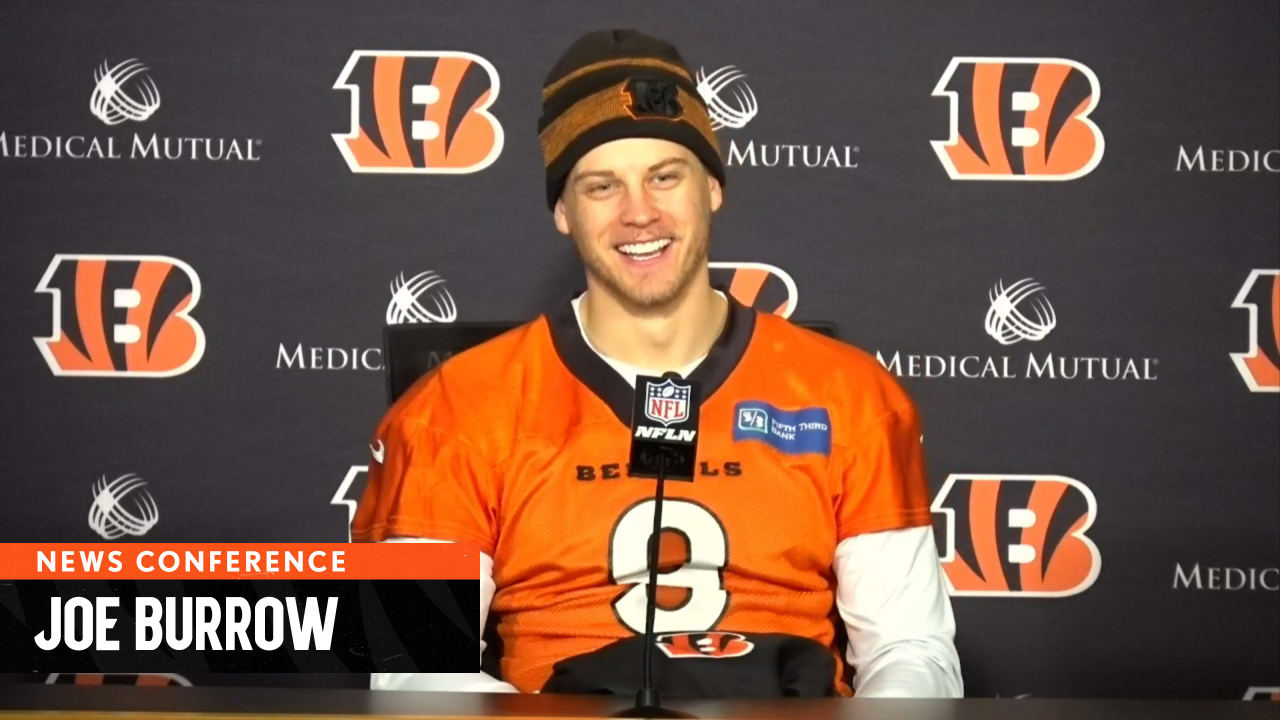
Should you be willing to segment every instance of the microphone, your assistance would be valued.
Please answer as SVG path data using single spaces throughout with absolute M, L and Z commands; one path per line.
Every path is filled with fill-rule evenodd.
M 663 707 L 652 677 L 657 580 L 665 480 L 669 478 L 693 481 L 696 458 L 699 398 L 697 383 L 683 380 L 678 373 L 668 372 L 661 377 L 637 376 L 633 409 L 629 476 L 656 478 L 653 527 L 648 546 L 648 577 L 643 655 L 642 682 L 633 707 L 616 713 L 612 717 L 635 718 L 690 718 L 694 716 Z

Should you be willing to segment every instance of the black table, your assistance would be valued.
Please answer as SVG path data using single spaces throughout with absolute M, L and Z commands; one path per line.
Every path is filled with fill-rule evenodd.
M 607 717 L 609 713 L 629 704 L 623 697 L 399 692 L 344 689 L 95 686 L 47 685 L 0 686 L 0 720 L 16 717 L 154 719 L 180 713 L 187 719 L 232 714 L 286 717 L 335 716 L 494 718 L 529 717 L 556 718 Z M 1075 699 L 1000 699 L 978 698 L 959 700 L 911 700 L 833 699 L 672 701 L 669 705 L 704 718 L 755 718 L 951 720 L 1181 720 L 1185 719 L 1234 720 L 1280 718 L 1280 703 L 1231 701 Z

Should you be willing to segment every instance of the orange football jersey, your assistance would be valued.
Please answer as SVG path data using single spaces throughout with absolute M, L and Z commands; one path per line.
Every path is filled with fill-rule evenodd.
M 555 663 L 643 632 L 647 573 L 647 543 L 652 530 L 654 480 L 627 477 L 634 388 L 587 346 L 569 302 L 557 310 L 449 359 L 398 399 L 376 431 L 385 448 L 382 464 L 373 464 L 353 525 L 353 538 L 366 541 L 409 535 L 474 543 L 493 558 L 496 593 L 491 606 L 504 646 L 502 677 L 524 692 L 541 689 Z M 732 301 L 726 326 L 706 358 L 688 377 L 702 386 L 695 479 L 667 482 L 660 550 L 657 632 L 714 630 L 798 635 L 831 647 L 840 677 L 844 650 L 836 647 L 833 558 L 837 542 L 854 535 L 931 523 L 918 420 L 912 403 L 890 374 L 860 350 Z

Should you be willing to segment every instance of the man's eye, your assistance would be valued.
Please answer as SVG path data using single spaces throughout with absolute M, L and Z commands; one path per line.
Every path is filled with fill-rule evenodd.
M 680 179 L 678 173 L 672 172 L 665 173 L 661 173 L 653 177 L 655 184 L 668 186 L 673 184 Z
M 587 186 L 587 194 L 597 194 L 606 192 L 613 187 L 613 183 L 609 182 L 601 182 L 597 183 L 593 183 Z

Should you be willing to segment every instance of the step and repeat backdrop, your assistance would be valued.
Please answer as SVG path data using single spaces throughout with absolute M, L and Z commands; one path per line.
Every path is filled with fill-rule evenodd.
M 21 2 L 0 9 L 0 367 L 5 403 L 0 541 L 343 541 L 365 478 L 371 432 L 387 405 L 380 335 L 385 324 L 526 320 L 584 285 L 578 259 L 546 211 L 536 128 L 543 74 L 573 38 L 590 29 L 631 26 L 674 41 L 695 71 L 729 165 L 726 204 L 714 222 L 713 273 L 743 301 L 802 321 L 824 321 L 898 375 L 921 409 L 940 554 L 952 592 L 968 695 L 980 696 L 1152 696 L 1271 699 L 1280 693 L 1280 9 L 1274 1 L 1097 3 L 590 3 L 326 2 Z M 36 682 L 361 684 L 350 676 L 80 677 L 24 678 Z

